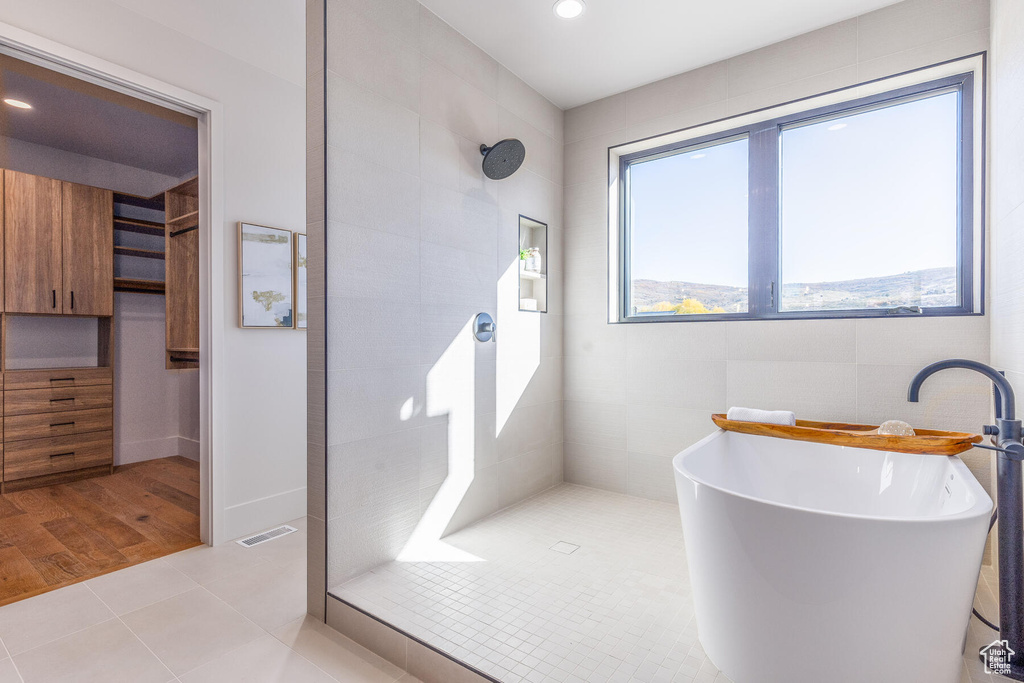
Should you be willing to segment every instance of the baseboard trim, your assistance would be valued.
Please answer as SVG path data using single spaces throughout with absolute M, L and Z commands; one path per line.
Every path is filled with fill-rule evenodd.
M 177 455 L 185 457 L 196 462 L 200 462 L 200 441 L 180 436 L 177 436 L 177 442 L 178 446 Z
M 229 540 L 248 535 L 306 516 L 307 512 L 307 491 L 306 486 L 226 508 L 223 511 L 223 539 Z
M 118 444 L 115 450 L 115 457 L 114 462 L 115 466 L 129 464 L 178 455 L 179 451 L 179 437 L 173 436 L 164 438 Z

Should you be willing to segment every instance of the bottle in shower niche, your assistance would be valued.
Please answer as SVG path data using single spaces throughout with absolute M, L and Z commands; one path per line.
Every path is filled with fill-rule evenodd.
M 542 268 L 541 254 L 539 248 L 535 247 L 532 247 L 527 250 L 527 256 L 524 268 L 527 271 L 537 273 L 541 272 Z

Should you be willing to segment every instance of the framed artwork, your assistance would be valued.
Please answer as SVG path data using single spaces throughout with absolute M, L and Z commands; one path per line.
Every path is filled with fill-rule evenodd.
M 295 319 L 295 329 L 307 329 L 307 235 L 302 233 L 295 233 Z
M 286 230 L 239 222 L 239 266 L 240 326 L 244 328 L 266 328 L 289 329 L 294 328 L 294 305 L 293 232 Z

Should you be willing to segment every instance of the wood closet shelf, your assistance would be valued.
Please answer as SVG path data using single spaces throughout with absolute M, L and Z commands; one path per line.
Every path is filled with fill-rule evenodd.
M 165 268 L 166 290 L 166 331 L 165 368 L 170 369 L 193 369 L 199 366 L 199 230 L 199 189 L 198 178 L 193 178 L 167 191 L 164 196 L 166 229 L 165 240 L 166 263 Z
M 163 223 L 152 222 L 139 219 L 133 219 L 118 217 L 114 216 L 114 229 L 125 232 L 130 232 L 155 236 L 164 236 L 165 232 L 165 228 Z
M 161 260 L 165 260 L 165 252 L 159 251 L 121 246 L 115 246 L 112 252 L 116 255 L 129 256 Z
M 168 230 L 179 230 L 191 227 L 197 227 L 199 222 L 199 215 L 198 211 L 192 211 L 183 215 L 167 219 L 166 224 Z
M 142 293 L 158 295 L 165 295 L 165 283 L 162 281 L 141 279 L 125 278 L 114 278 L 114 292 Z

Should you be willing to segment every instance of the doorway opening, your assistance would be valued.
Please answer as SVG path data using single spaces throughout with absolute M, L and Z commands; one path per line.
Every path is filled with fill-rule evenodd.
M 201 270 L 205 259 L 201 215 L 207 200 L 201 160 L 202 115 L 123 88 L 116 88 L 63 65 L 11 49 L 0 49 L 0 168 L 2 172 L 2 286 L 0 290 L 0 368 L 3 408 L 3 465 L 0 471 L 0 605 L 15 601 L 188 548 L 209 540 L 209 449 L 204 447 L 204 409 L 208 411 L 208 359 L 201 351 Z

